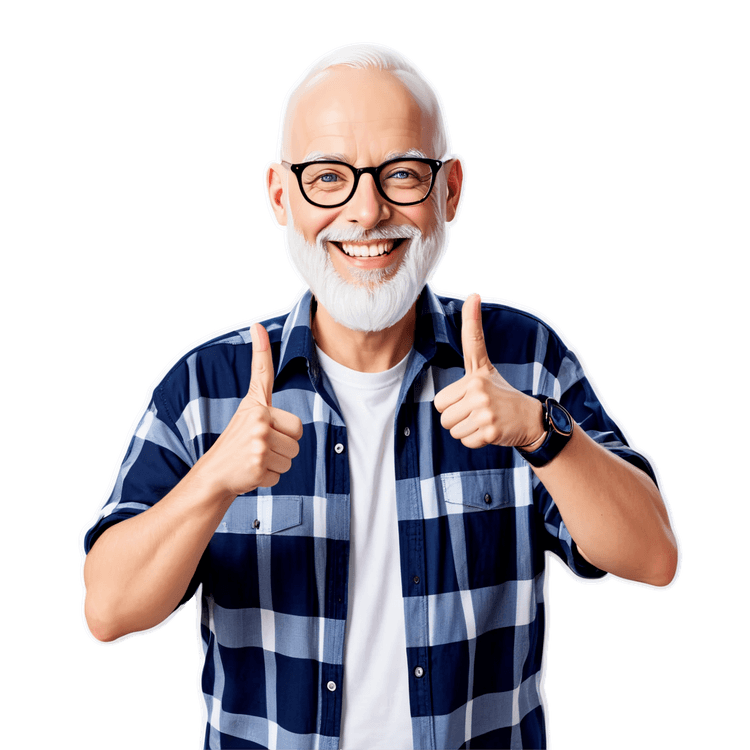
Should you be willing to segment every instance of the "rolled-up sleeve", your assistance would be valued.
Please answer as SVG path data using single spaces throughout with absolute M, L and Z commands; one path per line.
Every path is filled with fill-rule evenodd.
M 147 510 L 169 493 L 189 471 L 193 462 L 191 457 L 160 401 L 156 392 L 154 398 L 140 421 L 131 440 L 120 468 L 111 494 L 105 503 L 92 527 L 88 531 L 83 541 L 86 555 L 104 531 L 111 526 Z
M 656 476 L 650 463 L 645 457 L 630 447 L 620 429 L 604 410 L 575 355 L 564 347 L 553 333 L 548 340 L 549 349 L 548 358 L 559 361 L 559 366 L 547 371 L 556 371 L 557 376 L 548 382 L 544 393 L 557 399 L 569 412 L 577 424 L 582 429 L 597 443 L 643 471 L 656 483 Z M 565 525 L 556 504 L 540 480 L 534 477 L 534 500 L 543 523 L 547 549 L 559 556 L 577 575 L 588 578 L 598 578 L 607 574 L 583 558 Z

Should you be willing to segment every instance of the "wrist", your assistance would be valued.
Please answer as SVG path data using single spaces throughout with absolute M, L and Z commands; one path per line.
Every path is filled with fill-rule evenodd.
M 210 460 L 209 451 L 200 458 L 191 469 L 188 475 L 196 495 L 210 506 L 223 505 L 228 507 L 239 493 L 235 491 L 223 481 L 223 475 L 219 466 L 214 466 Z
M 520 446 L 515 447 L 523 453 L 527 453 L 532 452 L 538 449 L 544 442 L 547 436 L 547 432 L 543 432 L 540 436 L 531 442 Z
M 544 432 L 544 438 L 539 444 L 528 446 L 526 450 L 520 450 L 521 454 L 526 461 L 534 467 L 538 468 L 548 465 L 565 447 L 572 436 L 575 421 L 561 404 L 554 399 L 546 396 L 539 395 L 535 397 L 541 405 L 542 411 L 542 421 Z
M 544 424 L 543 415 L 543 408 L 541 402 L 537 399 L 533 397 L 529 397 L 532 415 L 529 423 L 533 425 L 527 432 L 527 437 L 528 441 L 521 445 L 514 446 L 523 453 L 531 452 L 539 448 L 543 443 L 548 435 Z

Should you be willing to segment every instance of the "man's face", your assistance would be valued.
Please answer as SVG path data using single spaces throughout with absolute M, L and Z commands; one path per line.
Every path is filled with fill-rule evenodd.
M 293 114 L 287 159 L 293 162 L 307 161 L 323 156 L 344 161 L 354 166 L 375 166 L 415 148 L 431 158 L 439 158 L 443 154 L 432 154 L 432 126 L 402 83 L 389 73 L 375 70 L 359 70 L 341 67 L 332 70 L 325 79 L 302 96 Z M 410 225 L 418 228 L 425 237 L 432 233 L 437 219 L 434 204 L 429 200 L 415 206 L 400 207 L 389 203 L 379 194 L 371 175 L 363 175 L 354 196 L 343 206 L 337 209 L 317 208 L 305 200 L 293 179 L 289 180 L 288 200 L 295 227 L 309 243 L 314 243 L 319 233 L 325 228 L 370 230 L 376 227 Z M 399 242 L 390 241 L 386 254 L 381 254 L 384 243 L 350 243 L 345 249 L 341 243 L 329 242 L 327 247 L 332 264 L 344 280 L 352 282 L 357 280 L 357 271 L 382 270 L 387 277 L 393 274 L 402 261 L 408 242 Z M 373 257 L 361 257 L 374 249 L 378 254 Z
M 393 307 L 395 291 L 386 292 L 390 281 L 403 282 L 397 275 L 412 277 L 410 286 L 420 286 L 416 291 L 402 289 L 398 296 L 411 295 L 401 316 L 410 308 L 442 249 L 445 217 L 437 184 L 428 200 L 413 206 L 394 206 L 378 193 L 372 175 L 363 175 L 351 200 L 337 208 L 321 208 L 306 202 L 295 177 L 289 170 L 279 170 L 278 183 L 283 185 L 287 205 L 282 209 L 274 205 L 278 220 L 289 227 L 288 240 L 293 259 L 323 305 L 337 318 L 332 305 L 365 308 L 364 301 Z M 293 163 L 324 159 L 342 160 L 356 167 L 376 166 L 389 159 L 417 151 L 434 159 L 443 155 L 432 153 L 433 122 L 425 115 L 400 80 L 385 71 L 333 68 L 321 82 L 304 92 L 292 113 L 283 157 Z M 339 322 L 359 330 L 378 330 L 394 323 L 392 310 L 388 317 L 351 311 L 345 320 L 340 316 Z M 329 282 L 337 287 L 326 296 L 321 288 L 324 269 Z M 428 267 L 414 268 L 416 253 Z M 406 267 L 403 262 L 410 247 L 414 250 Z M 377 319 L 379 323 L 363 323 L 362 318 Z

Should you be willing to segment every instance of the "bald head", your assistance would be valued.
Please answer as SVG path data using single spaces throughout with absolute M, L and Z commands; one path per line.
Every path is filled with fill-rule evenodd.
M 308 72 L 302 81 L 290 94 L 285 110 L 282 128 L 281 156 L 285 159 L 303 158 L 306 154 L 292 156 L 292 149 L 301 109 L 307 112 L 314 110 L 316 97 L 331 110 L 329 116 L 330 121 L 343 111 L 336 101 L 354 91 L 367 92 L 370 102 L 369 111 L 362 114 L 381 118 L 389 109 L 388 89 L 393 92 L 406 91 L 411 102 L 417 108 L 420 125 L 423 129 L 424 141 L 429 142 L 430 157 L 440 158 L 447 153 L 447 141 L 440 107 L 433 90 L 420 74 L 405 58 L 389 49 L 372 45 L 355 45 L 336 50 L 318 61 Z M 377 75 L 364 75 L 366 71 Z
M 434 157 L 433 148 L 435 137 L 434 120 L 424 113 L 405 85 L 390 72 L 373 69 L 354 69 L 344 66 L 336 66 L 329 69 L 326 76 L 301 92 L 289 120 L 289 130 L 285 146 L 285 157 L 292 162 L 303 162 L 323 158 L 339 160 L 362 165 L 378 164 L 388 159 L 408 155 Z

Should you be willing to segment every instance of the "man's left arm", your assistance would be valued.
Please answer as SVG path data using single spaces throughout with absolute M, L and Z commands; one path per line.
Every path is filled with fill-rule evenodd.
M 580 426 L 574 424 L 572 436 L 561 452 L 545 466 L 532 468 L 554 500 L 569 532 L 584 557 L 595 566 L 619 576 L 659 586 L 666 585 L 674 578 L 677 562 L 677 546 L 660 492 L 651 478 L 644 472 L 592 440 Z M 467 447 L 478 448 L 488 444 L 534 448 L 543 434 L 542 403 L 512 387 L 493 366 L 487 355 L 481 321 L 480 299 L 475 294 L 465 302 L 462 313 L 462 337 L 466 376 L 437 393 L 434 404 L 441 414 L 441 424 Z

